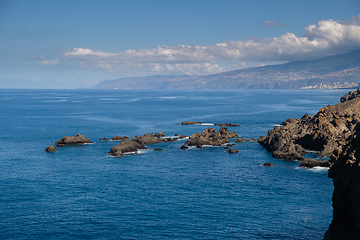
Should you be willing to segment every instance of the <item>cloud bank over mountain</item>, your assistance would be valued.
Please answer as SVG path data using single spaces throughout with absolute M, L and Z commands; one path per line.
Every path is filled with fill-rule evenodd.
M 240 65 L 244 65 L 243 61 L 255 61 L 259 62 L 309 60 L 347 52 L 360 49 L 360 14 L 346 21 L 326 20 L 320 21 L 316 24 L 305 27 L 302 36 L 297 36 L 293 33 L 287 33 L 277 38 L 248 39 L 244 41 L 225 41 L 214 45 L 198 46 L 181 45 L 169 47 L 163 45 L 153 49 L 130 50 L 114 53 L 99 51 L 80 47 L 59 51 L 64 58 L 76 60 L 80 66 L 84 68 L 99 69 L 112 72 L 119 72 L 130 75 L 173 74 L 186 74 L 191 75 L 216 73 L 226 70 L 217 63 L 224 60 L 238 61 Z M 279 23 L 267 21 L 270 25 Z

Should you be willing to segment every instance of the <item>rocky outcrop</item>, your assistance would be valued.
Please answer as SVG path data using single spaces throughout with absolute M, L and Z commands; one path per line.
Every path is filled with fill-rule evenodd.
M 357 124 L 355 134 L 349 138 L 348 143 L 340 148 L 336 149 L 330 158 L 332 165 L 329 171 L 328 176 L 333 179 L 334 187 L 333 198 L 333 219 L 328 231 L 326 232 L 324 240 L 337 240 L 344 239 L 351 240 L 360 239 L 360 124 Z
M 45 151 L 50 152 L 55 152 L 57 148 L 53 145 L 48 146 L 45 150 Z
M 344 102 L 350 100 L 351 100 L 358 97 L 360 94 L 360 89 L 357 89 L 357 91 L 350 92 L 347 94 L 346 94 L 340 98 L 340 102 Z
M 238 137 L 238 135 L 235 131 L 233 132 L 229 131 L 226 127 L 221 127 L 218 132 L 213 128 L 208 128 L 202 132 L 200 133 L 196 133 L 190 136 L 188 140 L 186 141 L 184 145 L 202 147 L 200 146 L 206 145 L 219 146 L 221 145 L 229 142 L 228 138 L 233 138 Z
M 72 137 L 70 136 L 66 136 L 57 141 L 55 144 L 58 147 L 62 147 L 68 145 L 82 145 L 86 143 L 92 143 L 88 138 L 83 135 L 79 134 L 76 134 L 76 135 Z
M 326 161 L 321 161 L 313 159 L 304 159 L 304 160 L 300 162 L 299 166 L 302 167 L 312 168 L 315 167 L 330 167 L 331 165 L 329 161 L 325 160 Z
M 121 143 L 111 148 L 111 150 L 107 153 L 110 154 L 113 156 L 121 157 L 124 153 L 128 153 L 132 152 L 136 153 L 138 150 L 142 149 L 146 149 L 144 143 L 140 142 L 135 139 L 130 139 L 132 140 L 125 140 L 121 141 Z
M 291 160 L 305 160 L 302 155 L 306 153 L 306 149 L 317 151 L 318 155 L 322 157 L 332 153 L 336 148 L 345 144 L 347 138 L 354 133 L 354 128 L 356 124 L 360 122 L 360 98 L 356 98 L 336 104 L 332 106 L 328 106 L 323 108 L 316 114 L 312 116 L 306 114 L 300 119 L 288 119 L 279 125 L 282 127 L 276 127 L 268 132 L 267 136 L 263 136 L 258 139 L 258 142 L 267 149 L 272 152 L 274 157 L 277 158 Z

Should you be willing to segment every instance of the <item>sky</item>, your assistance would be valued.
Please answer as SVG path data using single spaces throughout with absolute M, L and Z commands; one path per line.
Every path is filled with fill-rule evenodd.
M 0 0 L 0 88 L 47 89 L 68 89 L 90 87 L 101 81 L 136 76 L 161 75 L 201 75 L 252 67 L 321 58 L 360 49 L 360 0 L 259 0 L 215 1 L 209 0 L 153 1 L 108 1 L 80 1 Z

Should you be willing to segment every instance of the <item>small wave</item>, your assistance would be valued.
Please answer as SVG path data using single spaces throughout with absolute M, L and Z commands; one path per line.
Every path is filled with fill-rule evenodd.
M 198 125 L 210 126 L 214 126 L 214 124 L 210 123 L 203 123 Z
M 61 102 L 65 102 L 69 100 L 67 99 L 62 99 L 60 100 L 48 100 L 43 102 L 48 103 Z
M 303 169 L 315 172 L 320 172 L 327 171 L 331 168 L 327 167 L 316 166 L 312 168 L 301 167 L 297 167 L 295 168 L 296 170 Z
M 270 126 L 277 127 L 282 127 L 282 125 L 278 124 L 274 124 Z

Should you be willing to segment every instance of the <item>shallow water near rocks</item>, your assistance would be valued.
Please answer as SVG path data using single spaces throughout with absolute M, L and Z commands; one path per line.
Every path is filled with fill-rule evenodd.
M 179 148 L 186 140 L 149 145 L 137 154 L 127 154 L 120 158 L 110 156 L 106 153 L 119 142 L 98 140 L 105 137 L 141 135 L 163 131 L 167 137 L 176 134 L 188 135 L 205 130 L 208 125 L 176 125 L 184 121 L 198 121 L 212 124 L 225 122 L 241 124 L 242 127 L 228 128 L 246 138 L 257 138 L 288 118 L 300 118 L 306 113 L 315 114 L 321 107 L 339 102 L 339 98 L 349 90 L 317 91 L 269 90 L 211 91 L 129 91 L 111 90 L 101 91 L 79 90 L 0 90 L 0 154 L 0 239 L 265 239 L 321 239 L 332 219 L 332 181 L 327 176 L 327 171 L 322 169 L 306 169 L 298 167 L 299 163 L 275 159 L 255 141 L 235 143 L 239 153 L 230 154 L 222 147 L 206 147 L 183 150 Z M 66 135 L 73 136 L 78 133 L 84 134 L 95 144 L 60 148 L 54 153 L 45 152 L 46 147 Z M 271 167 L 260 166 L 266 162 L 276 163 Z M 160 147 L 164 151 L 153 151 Z

